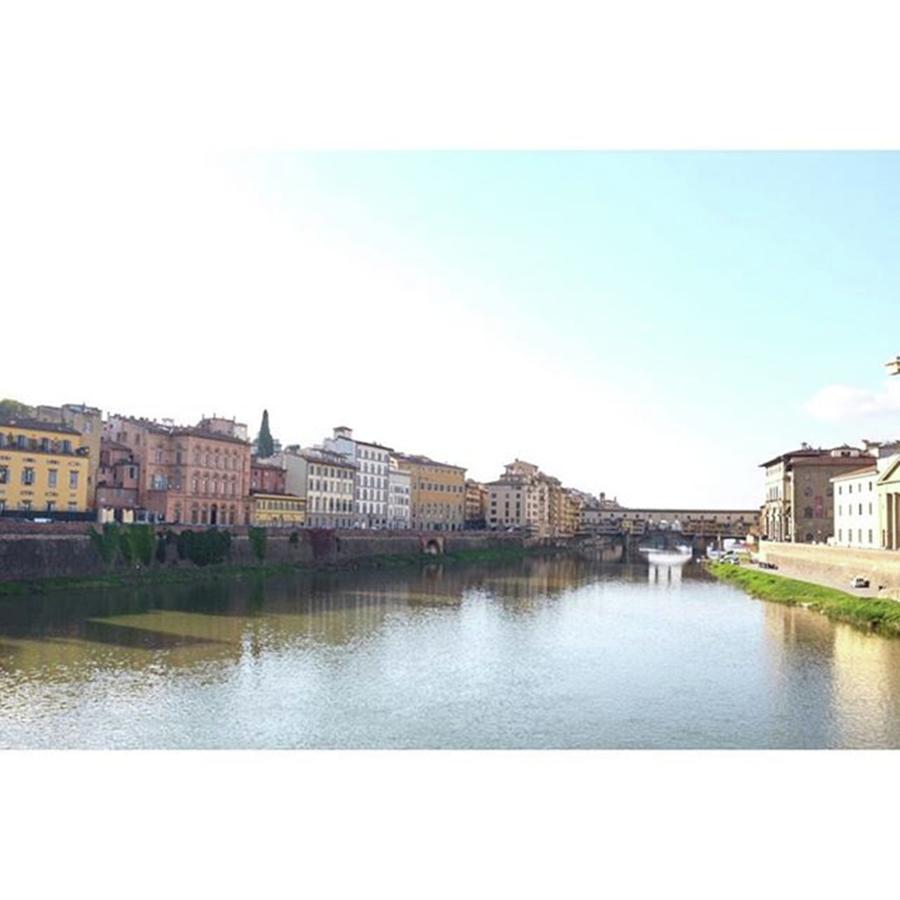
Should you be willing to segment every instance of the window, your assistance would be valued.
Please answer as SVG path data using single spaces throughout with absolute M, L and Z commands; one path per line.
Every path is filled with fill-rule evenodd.
M 48 469 L 48 488 L 57 488 L 58 473 L 58 469 Z
M 69 472 L 69 489 L 75 489 L 78 487 L 79 479 L 79 472 L 76 470 Z
M 22 472 L 21 481 L 22 485 L 33 485 L 35 482 L 35 473 L 33 467 L 25 467 Z
M 9 471 L 8 466 L 0 466 L 0 484 L 4 484 L 8 483 Z

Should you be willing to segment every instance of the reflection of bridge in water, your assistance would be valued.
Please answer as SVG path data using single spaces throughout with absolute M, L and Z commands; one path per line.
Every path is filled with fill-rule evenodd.
M 691 559 L 691 555 L 678 553 L 651 551 L 644 551 L 648 564 L 648 572 L 647 576 L 649 584 L 657 584 L 680 585 L 682 581 L 682 572 L 684 564 Z

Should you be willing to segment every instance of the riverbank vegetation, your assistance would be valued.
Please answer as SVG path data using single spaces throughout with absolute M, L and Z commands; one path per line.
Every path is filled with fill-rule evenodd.
M 512 561 L 530 555 L 552 552 L 544 548 L 527 548 L 522 546 L 469 549 L 439 555 L 423 554 L 387 554 L 345 559 L 332 562 L 266 563 L 262 560 L 255 566 L 230 564 L 223 561 L 229 549 L 219 544 L 213 547 L 202 531 L 178 547 L 178 558 L 194 562 L 193 566 L 154 566 L 79 577 L 61 577 L 0 582 L 0 598 L 54 591 L 111 588 L 150 584 L 184 583 L 197 580 L 236 579 L 262 574 L 267 577 L 295 572 L 328 569 L 394 569 L 414 566 Z
M 758 599 L 789 605 L 800 606 L 819 612 L 834 620 L 848 623 L 887 635 L 900 636 L 900 602 L 888 599 L 855 596 L 839 590 L 740 566 L 714 563 L 707 567 L 709 572 L 721 580 L 736 585 Z

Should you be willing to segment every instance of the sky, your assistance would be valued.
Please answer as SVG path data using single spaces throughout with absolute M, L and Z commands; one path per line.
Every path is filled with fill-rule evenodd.
M 195 421 L 204 414 L 234 415 L 255 433 L 267 407 L 273 432 L 283 443 L 317 444 L 337 425 L 352 426 L 358 437 L 465 466 L 471 477 L 489 481 L 514 457 L 534 462 L 566 484 L 637 506 L 757 507 L 762 500 L 762 461 L 805 442 L 821 446 L 900 436 L 900 379 L 889 380 L 882 364 L 900 352 L 895 325 L 900 290 L 900 155 L 886 152 L 336 152 L 126 153 L 76 147 L 32 153 L 0 178 L 5 200 L 0 229 L 7 256 L 0 282 L 10 302 L 5 319 L 23 338 L 4 342 L 0 394 L 32 403 L 87 402 L 108 411 Z

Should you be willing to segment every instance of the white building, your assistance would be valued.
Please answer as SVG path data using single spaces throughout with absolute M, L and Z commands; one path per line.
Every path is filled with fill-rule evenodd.
M 319 447 L 312 447 L 303 449 L 291 447 L 264 461 L 279 465 L 286 470 L 285 484 L 287 493 L 306 498 L 307 525 L 314 528 L 351 528 L 355 522 L 354 504 L 356 477 L 356 466 L 344 456 Z
M 832 543 L 837 546 L 875 549 L 881 547 L 881 537 L 879 525 L 879 507 L 877 487 L 879 471 L 874 459 L 869 465 L 830 478 L 833 487 L 834 517 L 834 533 Z
M 405 530 L 410 528 L 410 503 L 411 481 L 410 472 L 400 469 L 396 458 L 391 456 L 389 463 L 388 488 L 388 528 Z
M 333 437 L 322 442 L 325 449 L 341 455 L 356 466 L 356 477 L 353 527 L 368 528 L 386 528 L 389 523 L 389 476 L 391 448 L 378 444 L 354 439 L 350 427 L 335 427 Z

